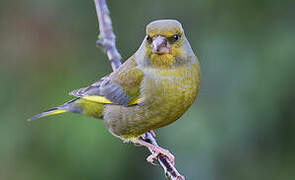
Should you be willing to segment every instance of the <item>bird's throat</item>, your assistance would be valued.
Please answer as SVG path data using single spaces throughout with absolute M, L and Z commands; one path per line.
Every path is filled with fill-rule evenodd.
M 175 63 L 175 58 L 170 54 L 166 54 L 160 55 L 156 54 L 152 54 L 150 60 L 151 66 L 157 68 L 167 68 L 172 67 Z

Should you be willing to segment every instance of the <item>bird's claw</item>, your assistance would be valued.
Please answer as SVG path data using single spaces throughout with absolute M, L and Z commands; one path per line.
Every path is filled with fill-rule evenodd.
M 159 164 L 154 163 L 154 162 L 158 156 L 160 154 L 158 153 L 153 153 L 146 158 L 147 162 L 155 166 Z
M 154 163 L 154 159 L 155 161 L 159 155 L 163 155 L 167 157 L 173 166 L 174 166 L 175 162 L 175 158 L 173 154 L 171 154 L 168 150 L 162 149 L 158 150 L 160 149 L 155 149 L 153 153 L 149 156 L 146 158 L 147 162 L 148 162 L 153 165 L 158 165 Z
M 150 156 L 148 156 L 146 160 L 150 163 L 154 165 L 154 161 L 159 155 L 163 155 L 167 157 L 171 164 L 174 166 L 175 162 L 175 157 L 167 150 L 163 148 L 156 145 L 151 144 L 141 139 L 137 139 L 133 142 L 143 146 L 147 147 L 152 153 Z

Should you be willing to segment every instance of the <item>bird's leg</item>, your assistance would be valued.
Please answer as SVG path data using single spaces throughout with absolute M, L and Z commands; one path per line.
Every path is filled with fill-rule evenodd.
M 156 138 L 156 135 L 154 131 L 152 130 L 149 131 L 153 137 L 154 138 Z
M 173 165 L 174 166 L 175 159 L 173 155 L 167 150 L 161 147 L 157 146 L 156 146 L 145 141 L 141 139 L 137 139 L 136 141 L 135 139 L 135 143 L 139 144 L 148 148 L 149 148 L 152 153 L 150 156 L 148 156 L 146 160 L 150 163 L 154 165 L 156 164 L 153 163 L 155 158 L 156 158 L 161 154 L 166 156 L 170 161 Z

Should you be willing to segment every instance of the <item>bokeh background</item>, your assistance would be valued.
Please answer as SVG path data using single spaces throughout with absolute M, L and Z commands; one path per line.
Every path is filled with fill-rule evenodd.
M 117 45 L 124 59 L 133 54 L 139 46 L 145 34 L 145 26 L 152 20 L 167 18 L 177 19 L 181 21 L 192 47 L 200 59 L 202 70 L 201 90 L 197 101 L 180 120 L 169 126 L 156 131 L 158 135 L 158 142 L 163 146 L 169 148 L 176 157 L 176 166 L 188 179 L 213 180 L 229 180 L 246 179 L 260 180 L 267 179 L 290 180 L 295 178 L 295 79 L 295 4 L 293 0 L 229 0 L 225 1 L 215 0 L 131 0 L 108 2 L 117 39 Z M 104 179 L 112 180 L 125 179 L 136 180 L 165 179 L 161 168 L 148 165 L 145 160 L 149 153 L 145 148 L 127 144 L 109 134 L 101 121 L 70 113 L 41 119 L 29 123 L 25 120 L 35 114 L 71 99 L 67 94 L 71 90 L 85 86 L 112 71 L 104 53 L 95 47 L 98 31 L 98 27 L 94 5 L 91 0 L 52 0 L 48 1 L 32 0 L 21 1 L 1 0 L 0 7 L 0 149 L 0 180 L 12 180 L 23 179 L 27 180 Z

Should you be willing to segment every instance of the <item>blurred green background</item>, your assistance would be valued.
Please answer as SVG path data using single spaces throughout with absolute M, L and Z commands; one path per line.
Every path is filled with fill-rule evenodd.
M 169 126 L 156 131 L 159 143 L 170 150 L 176 157 L 176 167 L 189 179 L 213 180 L 266 179 L 290 180 L 295 178 L 295 109 L 295 19 L 295 4 L 293 0 L 230 0 L 226 1 L 214 0 L 142 0 L 108 1 L 117 41 L 117 45 L 124 59 L 133 54 L 139 46 L 144 37 L 146 24 L 153 20 L 167 18 L 177 19 L 182 23 L 190 43 L 200 60 L 202 69 L 201 91 L 197 101 L 180 120 Z M 86 86 L 111 71 L 111 67 L 104 54 L 95 45 L 98 33 L 98 27 L 94 5 L 91 0 L 32 0 L 20 1 L 1 0 L 0 7 L 0 121 L 0 180 L 32 179 L 45 180 L 85 179 L 89 180 L 104 179 L 112 180 L 125 179 L 165 179 L 161 168 L 148 165 L 145 160 L 149 153 L 146 149 L 129 144 L 123 144 L 121 140 L 110 135 L 101 121 L 71 113 L 40 119 L 30 123 L 25 120 L 35 114 L 71 99 L 67 94 L 71 90 Z

